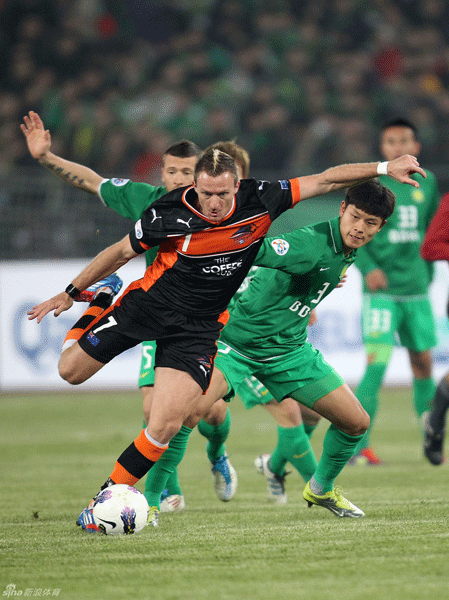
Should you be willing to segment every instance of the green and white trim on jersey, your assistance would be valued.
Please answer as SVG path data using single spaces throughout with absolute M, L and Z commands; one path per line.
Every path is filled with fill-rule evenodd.
M 254 263 L 263 267 L 256 272 L 248 289 L 234 305 L 230 319 L 222 332 L 220 339 L 245 356 L 258 360 L 264 360 L 268 357 L 276 357 L 289 352 L 306 342 L 310 312 L 337 286 L 349 266 L 354 262 L 356 252 L 352 251 L 345 257 L 339 226 L 339 217 L 329 221 L 296 230 L 288 234 L 274 238 L 266 238 Z
M 262 266 L 255 274 L 250 285 L 234 306 L 230 318 L 221 335 L 215 364 L 223 373 L 229 385 L 228 399 L 238 392 L 243 380 L 254 377 L 264 385 L 278 402 L 290 396 L 310 407 L 320 398 L 343 384 L 343 380 L 307 340 L 307 327 L 311 310 L 337 286 L 349 266 L 354 262 L 356 251 L 351 251 L 345 256 L 339 225 L 339 217 L 329 221 L 310 226 L 279 237 L 265 239 L 255 263 Z

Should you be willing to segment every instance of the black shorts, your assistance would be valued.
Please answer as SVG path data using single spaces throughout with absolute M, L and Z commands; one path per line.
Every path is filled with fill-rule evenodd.
M 205 392 L 210 383 L 217 348 L 216 343 L 223 325 L 218 319 L 196 319 L 148 301 L 147 293 L 139 288 L 129 291 L 92 323 L 79 340 L 80 347 L 91 357 L 105 365 L 118 355 L 144 341 L 157 341 L 155 367 L 166 367 L 188 372 Z

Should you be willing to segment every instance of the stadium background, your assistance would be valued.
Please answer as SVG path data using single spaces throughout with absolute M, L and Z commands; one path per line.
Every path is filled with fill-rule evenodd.
M 184 136 L 203 146 L 220 139 L 236 138 L 251 153 L 253 177 L 268 179 L 285 178 L 319 171 L 336 163 L 378 159 L 377 132 L 383 121 L 401 114 L 416 123 L 423 147 L 420 163 L 436 173 L 442 194 L 449 189 L 449 176 L 447 172 L 449 93 L 449 7 L 444 0 L 371 0 L 258 1 L 208 0 L 146 1 L 0 0 L 0 307 L 1 311 L 0 388 L 48 386 L 55 369 L 58 345 L 67 321 L 51 322 L 38 332 L 27 324 L 23 308 L 59 290 L 79 269 L 78 259 L 88 259 L 129 231 L 131 224 L 100 204 L 95 197 L 79 192 L 40 168 L 29 156 L 18 124 L 29 109 L 38 111 L 52 134 L 54 153 L 87 165 L 101 174 L 128 177 L 158 185 L 161 153 L 174 141 Z M 353 270 L 347 290 L 320 309 L 320 325 L 312 337 L 330 359 L 333 354 L 348 382 L 355 384 L 364 367 L 358 324 L 360 290 L 358 274 Z M 273 234 L 334 215 L 340 196 L 314 200 L 291 212 L 273 226 Z M 437 368 L 446 369 L 448 335 L 445 314 L 447 267 L 440 264 L 432 295 L 438 315 L 440 344 L 435 355 Z M 408 382 L 405 356 L 398 351 L 386 377 L 389 383 Z M 135 385 L 137 350 L 122 369 L 129 379 L 118 379 L 117 385 Z M 351 302 L 340 301 L 346 293 Z M 92 385 L 101 384 L 99 375 Z M 65 320 L 73 321 L 74 311 Z

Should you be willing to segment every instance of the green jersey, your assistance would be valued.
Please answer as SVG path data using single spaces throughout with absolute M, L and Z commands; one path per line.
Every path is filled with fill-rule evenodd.
M 285 354 L 304 344 L 307 338 L 307 329 L 310 313 L 338 284 L 349 266 L 354 262 L 356 252 L 352 251 L 345 257 L 339 225 L 339 217 L 329 221 L 302 228 L 276 238 L 265 239 L 254 263 L 266 268 L 260 268 L 255 274 L 248 288 L 233 306 L 230 319 L 222 331 L 220 339 L 248 357 L 261 360 Z
M 103 202 L 122 216 L 136 221 L 140 218 L 142 213 L 155 201 L 167 193 L 166 189 L 162 186 L 156 187 L 146 183 L 134 182 L 124 179 L 113 178 L 102 182 L 100 188 L 100 197 Z M 146 258 L 146 264 L 149 265 L 154 261 L 157 253 L 158 247 L 150 248 L 145 254 Z
M 433 272 L 431 263 L 425 261 L 421 258 L 420 249 L 425 233 L 438 206 L 439 200 L 438 186 L 434 175 L 426 170 L 427 179 L 416 173 L 412 178 L 419 182 L 420 188 L 415 188 L 386 176 L 379 177 L 379 181 L 393 192 L 396 197 L 396 206 L 394 212 L 381 230 L 370 243 L 359 250 L 356 263 L 364 278 L 371 270 L 380 269 L 386 274 L 388 281 L 388 288 L 377 292 L 382 294 L 396 296 L 413 296 L 425 294 L 431 281 Z M 364 280 L 364 291 L 368 291 Z

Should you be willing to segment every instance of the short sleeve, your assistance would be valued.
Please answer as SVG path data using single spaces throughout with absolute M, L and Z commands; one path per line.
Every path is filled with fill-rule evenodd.
M 162 196 L 167 192 L 163 186 L 156 187 L 145 183 L 135 182 L 125 179 L 114 178 L 105 180 L 101 183 L 99 192 L 100 198 L 104 204 L 116 211 L 120 215 L 137 221 L 145 210 L 156 200 Z
M 278 269 L 291 274 L 299 274 L 309 272 L 319 261 L 321 254 L 316 242 L 314 231 L 310 228 L 306 227 L 278 237 L 269 237 L 264 240 L 254 263 L 255 265 L 269 268 Z

